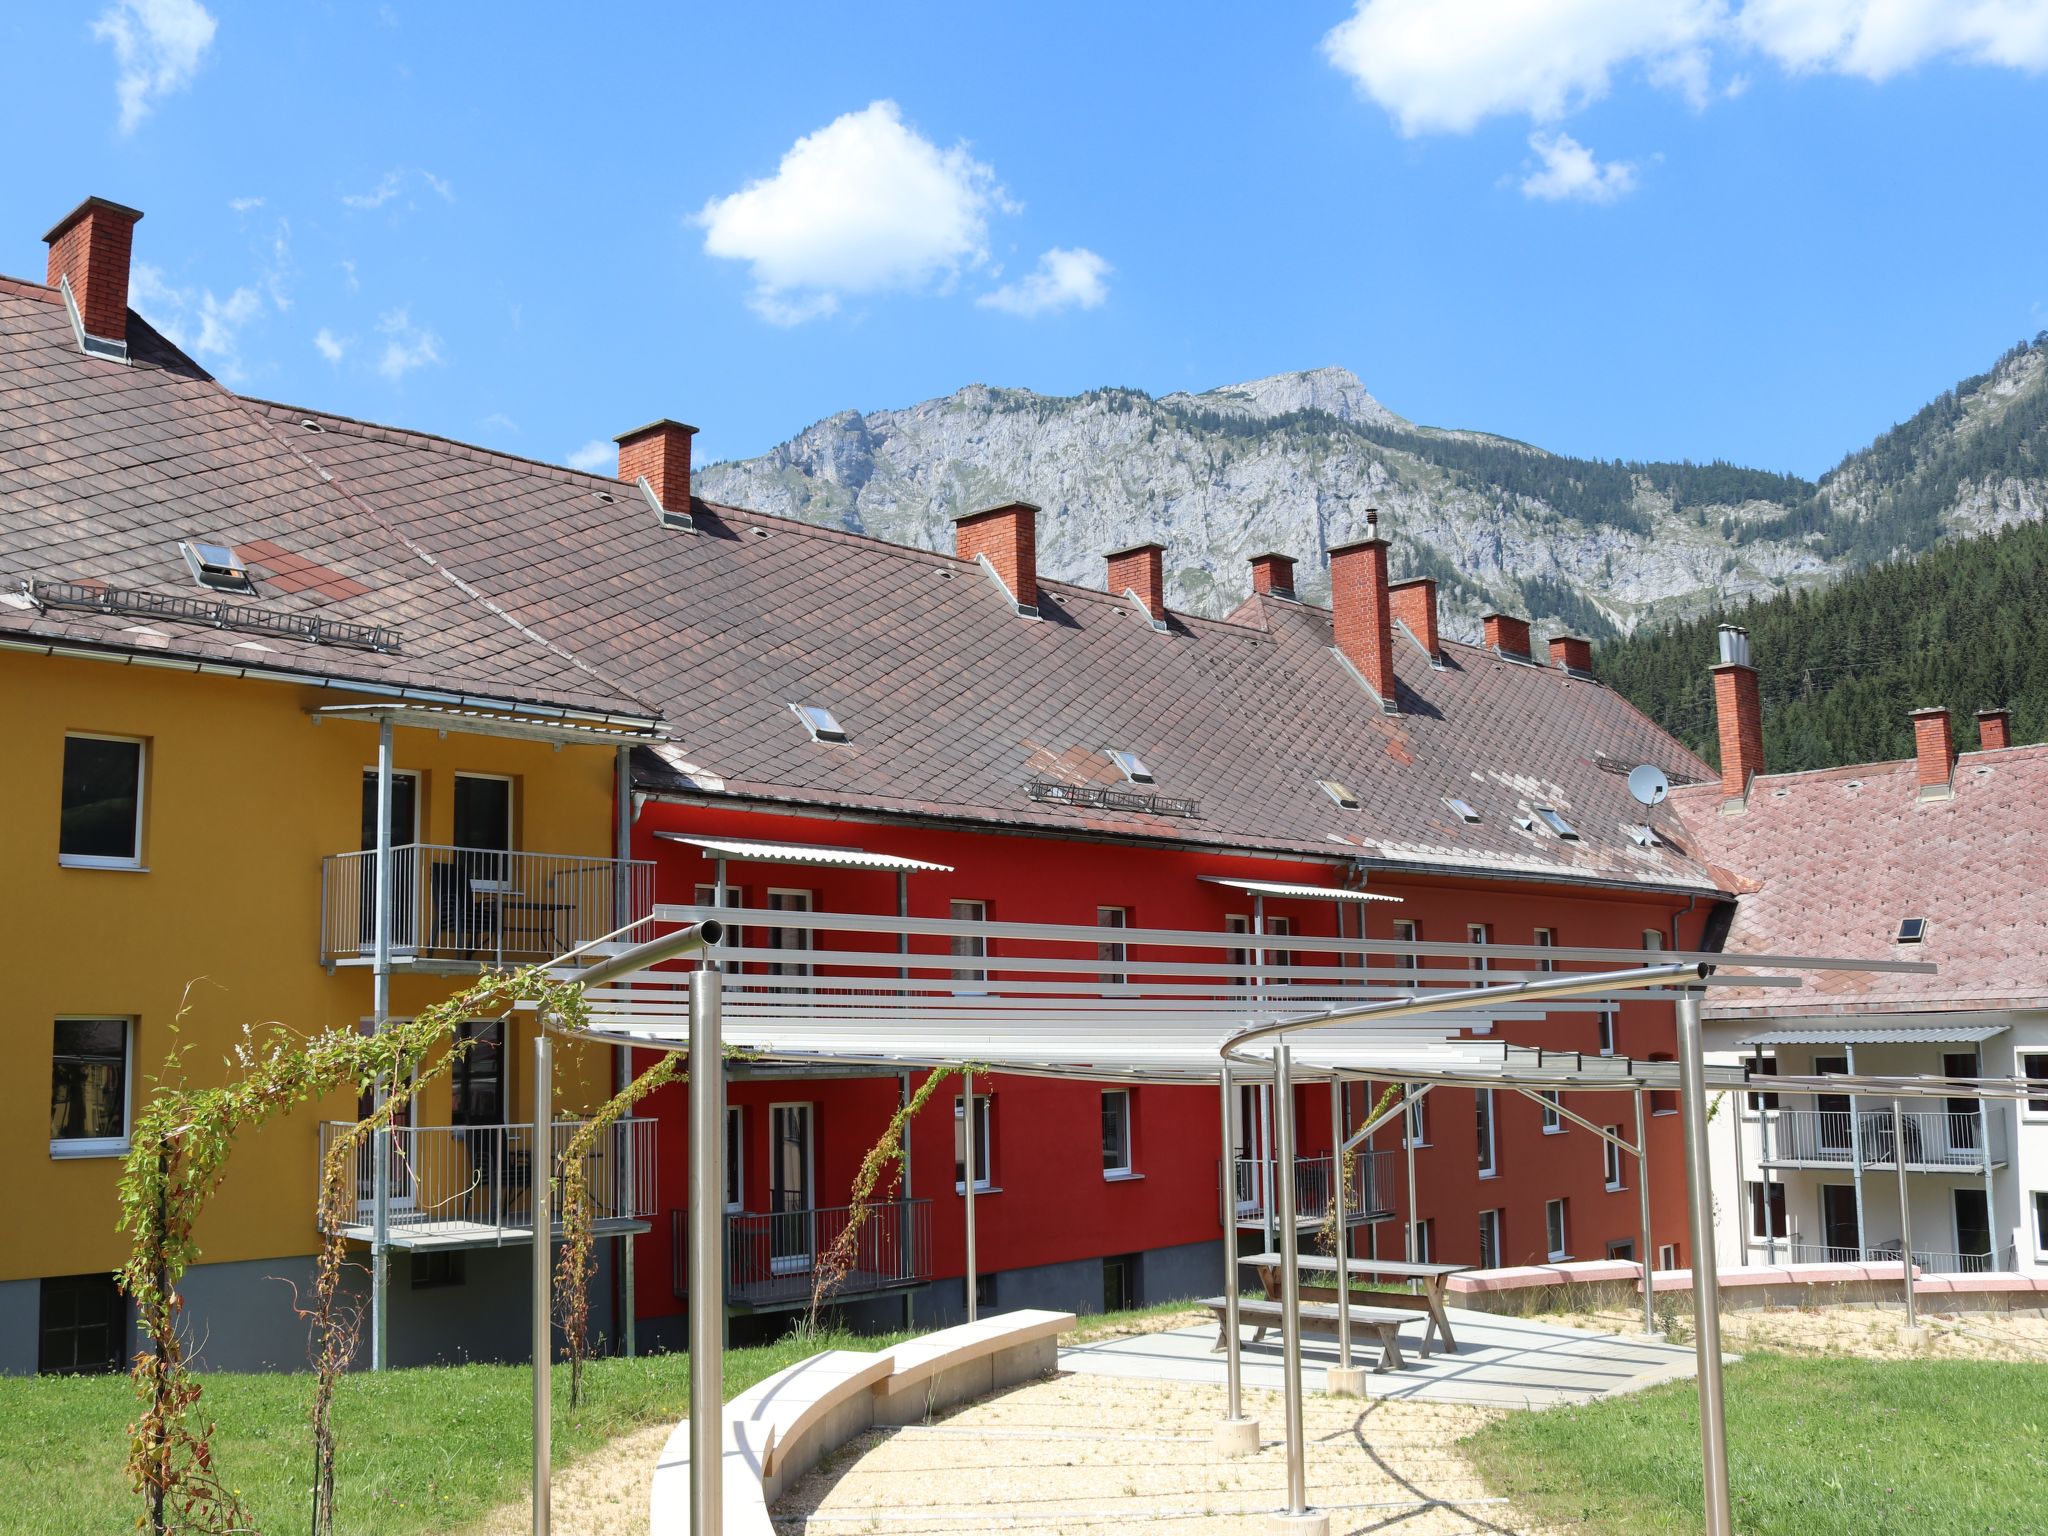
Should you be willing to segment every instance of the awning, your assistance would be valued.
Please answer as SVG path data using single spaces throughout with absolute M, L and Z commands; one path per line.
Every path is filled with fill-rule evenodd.
M 410 703 L 368 703 L 318 707 L 310 712 L 315 719 L 346 720 L 423 729 L 570 744 L 587 744 L 611 747 L 654 743 L 667 739 L 660 721 L 536 712 L 532 714 L 480 707 Z
M 774 842 L 712 838 L 659 830 L 655 838 L 696 847 L 711 857 L 737 861 L 895 872 L 951 872 L 953 866 L 848 847 L 816 846 Z
M 1795 1028 L 1775 1030 L 1744 1039 L 1739 1043 L 1744 1048 L 1787 1045 L 1965 1043 L 1979 1042 L 2005 1032 L 2006 1025 L 1983 1026 L 1851 1026 L 1827 1028 Z
M 1245 878 L 1205 875 L 1197 877 L 1204 883 L 1217 884 L 1256 895 L 1294 899 L 1313 899 L 1358 902 L 1400 902 L 1403 898 L 1347 888 L 1327 887 Z

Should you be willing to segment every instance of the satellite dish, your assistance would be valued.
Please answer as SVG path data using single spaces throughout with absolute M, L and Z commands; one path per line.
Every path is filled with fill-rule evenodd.
M 1629 771 L 1627 782 L 1629 791 L 1633 798 L 1646 805 L 1657 805 L 1667 798 L 1670 786 L 1667 775 L 1653 764 L 1642 764 Z

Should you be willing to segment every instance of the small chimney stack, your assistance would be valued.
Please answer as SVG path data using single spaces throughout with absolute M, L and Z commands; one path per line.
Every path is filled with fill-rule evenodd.
M 1912 711 L 1909 718 L 1913 721 L 1919 799 L 1946 799 L 1952 792 L 1952 777 L 1956 756 L 1949 710 L 1945 707 L 1932 707 Z
M 1439 627 L 1437 582 L 1434 578 L 1420 577 L 1390 585 L 1389 596 L 1392 618 L 1403 625 L 1435 662 L 1442 654 Z
M 1745 800 L 1751 779 L 1765 770 L 1759 683 L 1750 659 L 1747 631 L 1735 626 L 1721 625 L 1718 632 L 1719 663 L 1712 669 L 1721 765 L 1721 780 L 1724 804 Z
M 962 514 L 954 519 L 955 553 L 960 559 L 972 561 L 984 556 L 1017 607 L 1035 616 L 1038 600 L 1035 552 L 1035 530 L 1039 506 L 1020 501 Z
M 1338 651 L 1351 663 L 1389 714 L 1397 710 L 1392 650 L 1387 541 L 1377 535 L 1377 510 L 1367 510 L 1368 538 L 1330 550 L 1330 572 L 1333 624 Z
M 1157 543 L 1143 543 L 1107 555 L 1107 588 L 1114 596 L 1132 592 L 1154 622 L 1164 621 L 1166 614 L 1164 598 L 1163 566 L 1164 546 Z
M 1529 622 L 1524 619 L 1496 612 L 1485 615 L 1483 621 L 1485 644 L 1503 656 L 1516 658 L 1525 661 L 1532 660 Z
M 86 335 L 125 344 L 133 229 L 142 212 L 98 197 L 88 197 L 44 236 L 49 246 L 47 281 L 52 288 L 67 280 Z
M 663 511 L 687 517 L 692 510 L 691 457 L 694 427 L 665 418 L 618 436 L 618 479 L 633 484 L 644 478 Z
M 1558 635 L 1548 641 L 1550 664 L 1555 667 L 1575 672 L 1589 674 L 1592 670 L 1592 642 L 1586 638 Z
M 1254 594 L 1291 599 L 1295 597 L 1294 558 L 1283 553 L 1269 552 L 1251 558 Z
M 1979 710 L 1976 715 L 1979 734 L 1979 751 L 2001 750 L 2010 746 L 2011 711 L 2006 708 Z

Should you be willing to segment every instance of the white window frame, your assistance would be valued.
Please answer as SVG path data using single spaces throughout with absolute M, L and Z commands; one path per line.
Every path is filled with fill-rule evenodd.
M 1607 1192 L 1621 1192 L 1626 1190 L 1626 1164 L 1622 1149 L 1612 1141 L 1603 1139 L 1601 1144 L 1603 1149 L 1604 1161 L 1605 1188 Z M 1609 1137 L 1620 1136 L 1620 1126 L 1610 1125 L 1603 1128 Z
M 1102 1089 L 1102 1098 L 1105 1108 L 1111 1098 L 1120 1098 L 1122 1102 L 1121 1120 L 1123 1161 L 1120 1166 L 1103 1166 L 1104 1180 L 1116 1181 L 1138 1177 L 1135 1167 L 1134 1103 L 1131 1090 L 1126 1088 Z
M 771 923 L 769 930 L 771 941 L 767 946 L 784 952 L 809 953 L 813 947 L 813 930 L 806 928 L 786 929 Z M 777 898 L 800 897 L 803 904 L 780 909 L 808 914 L 816 911 L 816 892 L 808 889 L 771 887 L 766 890 L 767 905 L 773 909 Z M 809 976 L 812 972 L 808 961 L 784 962 L 768 962 L 767 973 L 777 975 Z M 799 942 L 789 943 L 774 941 L 773 935 L 788 934 Z
M 804 1253 L 770 1255 L 770 1271 L 774 1274 L 804 1273 L 814 1266 L 819 1255 L 816 1229 L 817 1191 L 816 1174 L 817 1137 L 816 1101 L 779 1101 L 770 1104 L 770 1164 L 767 1171 L 771 1229 L 774 1221 L 802 1213 L 806 1245 Z M 774 1206 L 775 1175 L 782 1156 L 782 1145 L 776 1123 L 780 1111 L 800 1111 L 802 1115 L 804 1156 L 803 1193 L 809 1204 L 798 1208 L 798 1212 L 784 1212 Z
M 1560 1135 L 1565 1133 L 1567 1126 L 1561 1115 L 1559 1091 L 1546 1090 L 1539 1093 L 1542 1104 L 1542 1132 L 1546 1135 Z
M 115 1137 L 73 1138 L 49 1138 L 49 1157 L 59 1160 L 117 1157 L 125 1156 L 130 1151 L 133 1122 L 133 1098 L 136 1022 L 135 1017 L 96 1013 L 89 1014 L 71 1013 L 54 1016 L 51 1038 L 52 1053 L 48 1063 L 52 1076 L 55 1068 L 55 1024 L 65 1022 L 117 1022 L 123 1026 L 122 1113 L 122 1135 Z
M 2048 1190 L 2030 1191 L 2030 1202 L 2032 1210 L 2036 1255 L 2037 1259 L 2048 1261 Z
M 1429 1095 L 1424 1095 L 1407 1099 L 1404 1105 L 1404 1145 L 1420 1149 L 1429 1147 L 1427 1107 L 1430 1101 Z
M 988 959 L 988 942 L 985 935 L 953 935 L 949 942 L 950 953 L 956 958 L 983 960 Z M 979 923 L 988 921 L 988 902 L 978 899 L 954 898 L 949 900 L 949 915 L 952 920 Z M 953 969 L 950 977 L 955 982 L 985 983 L 989 977 L 985 968 Z
M 1399 942 L 1409 943 L 1420 942 L 1420 925 L 1417 919 L 1392 919 L 1393 939 Z M 1396 968 L 1409 970 L 1418 969 L 1421 957 L 1411 952 L 1396 954 L 1394 961 Z
M 1642 949 L 1647 952 L 1662 952 L 1666 945 L 1666 936 L 1661 929 L 1645 928 L 1642 932 Z
M 146 872 L 143 856 L 147 785 L 150 745 L 147 738 L 99 732 L 68 731 L 63 734 L 65 742 L 75 739 L 119 742 L 137 747 L 134 821 L 132 839 L 133 854 L 129 856 L 66 854 L 61 851 L 62 786 L 60 781 L 59 866 L 66 868 L 120 870 Z
M 1131 909 L 1127 907 L 1097 905 L 1095 927 L 1122 930 L 1131 928 Z M 1098 942 L 1098 962 L 1106 965 L 1128 966 L 1128 942 L 1119 940 L 1111 942 Z M 1128 973 L 1120 969 L 1098 974 L 1098 983 L 1114 985 L 1126 982 Z
M 1666 1243 L 1659 1246 L 1658 1270 L 1668 1273 L 1678 1269 L 1678 1248 L 1676 1243 Z
M 506 785 L 506 801 L 505 806 L 506 822 L 504 830 L 507 854 L 517 851 L 516 829 L 518 822 L 518 785 L 516 776 L 512 775 L 461 770 L 452 774 L 453 783 L 450 787 L 450 840 L 452 845 L 454 835 L 453 822 L 454 802 L 459 789 L 459 782 L 464 779 L 502 783 Z M 418 814 L 418 802 L 416 797 L 415 806 Z
M 1745 1215 L 1751 1241 L 1783 1240 L 1788 1238 L 1790 1230 L 1790 1204 L 1785 1181 L 1775 1179 L 1745 1179 Z M 1770 1192 L 1777 1190 L 1782 1218 L 1781 1229 L 1775 1232 L 1767 1230 L 1772 1224 L 1770 1220 Z
M 1571 1257 L 1569 1245 L 1568 1202 L 1564 1196 L 1545 1201 L 1545 1230 L 1549 1262 L 1568 1261 Z
M 744 1212 L 744 1172 L 745 1130 L 744 1105 L 729 1103 L 726 1107 L 726 1187 L 727 1199 L 724 1207 L 728 1214 Z
M 1546 926 L 1533 929 L 1533 942 L 1536 947 L 1553 948 L 1557 945 L 1555 930 Z M 1538 959 L 1537 969 L 1543 972 L 1554 972 L 1556 968 L 1555 957 L 1545 956 Z
M 977 1195 L 996 1190 L 993 1178 L 992 1115 L 992 1094 L 977 1091 L 973 1096 L 979 1113 L 974 1148 L 975 1160 L 981 1163 L 984 1173 L 973 1182 Z M 953 1098 L 954 1115 L 956 1130 L 956 1175 L 954 1186 L 955 1193 L 964 1195 L 967 1183 L 959 1176 L 963 1171 L 972 1172 L 971 1168 L 963 1170 L 958 1161 L 960 1126 L 964 1118 L 963 1095 L 957 1094 Z
M 2048 1078 L 2048 1050 L 2021 1050 L 2016 1053 L 2016 1066 L 2018 1075 L 2025 1078 Z M 2036 1100 L 2030 1096 L 2020 1101 L 2021 1119 L 2027 1123 L 2048 1123 L 2048 1100 Z M 2038 1066 L 2039 1070 L 2034 1070 L 2030 1062 Z
M 1501 1208 L 1480 1211 L 1480 1246 L 1479 1267 L 1483 1269 L 1504 1267 L 1501 1239 L 1503 1225 Z M 1487 1251 L 1490 1246 L 1492 1252 L 1490 1265 Z
M 1268 915 L 1265 923 L 1266 939 L 1294 937 L 1291 918 L 1284 915 Z M 1290 950 L 1268 947 L 1266 953 L 1270 964 L 1277 968 L 1291 967 L 1294 962 L 1294 953 Z
M 1598 1055 L 1611 1056 L 1616 1053 L 1616 1040 L 1618 1024 L 1618 1012 L 1610 1007 L 1600 1010 L 1597 1016 L 1599 1035 Z
M 1491 925 L 1483 923 L 1467 923 L 1468 945 L 1484 946 L 1491 944 Z M 1489 958 L 1482 954 L 1470 957 L 1469 968 L 1477 973 L 1490 970 Z
M 1247 937 L 1251 931 L 1251 920 L 1248 914 L 1235 913 L 1224 916 L 1224 933 L 1236 937 Z M 1235 947 L 1225 950 L 1228 966 L 1250 970 L 1253 951 L 1248 947 Z M 1231 985 L 1250 985 L 1249 978 L 1233 978 Z
M 1412 1223 L 1414 1234 L 1414 1243 L 1417 1257 L 1416 1261 L 1420 1263 L 1433 1263 L 1433 1218 L 1423 1218 Z
M 1485 1132 L 1479 1143 L 1479 1177 L 1483 1179 L 1496 1177 L 1498 1172 L 1498 1106 L 1491 1088 L 1475 1089 L 1475 1133 L 1482 1124 Z
M 699 881 L 694 886 L 694 906 L 719 910 L 718 886 L 715 881 Z M 740 884 L 728 882 L 725 887 L 724 908 L 744 908 L 746 904 L 744 890 Z M 745 942 L 738 924 L 726 923 L 724 936 L 719 940 L 718 948 L 742 948 Z

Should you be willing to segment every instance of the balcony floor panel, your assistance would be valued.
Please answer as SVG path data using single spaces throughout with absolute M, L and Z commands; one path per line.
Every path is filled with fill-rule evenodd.
M 390 1248 L 408 1251 L 434 1251 L 483 1248 L 531 1244 L 533 1234 L 530 1226 L 497 1226 L 486 1223 L 456 1220 L 392 1224 L 387 1235 Z M 652 1229 L 647 1221 L 608 1219 L 593 1222 L 593 1234 L 602 1237 L 644 1234 Z M 373 1240 L 373 1225 L 365 1221 L 343 1227 L 343 1235 L 348 1241 L 367 1245 Z M 551 1240 L 562 1240 L 558 1228 Z

